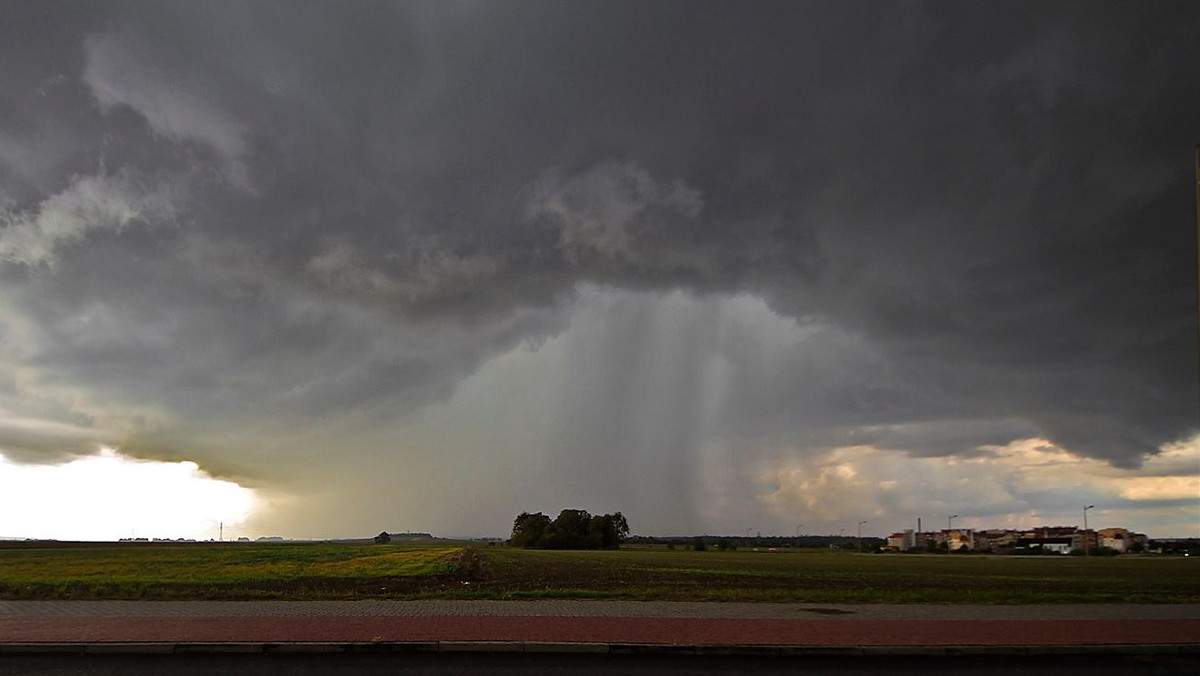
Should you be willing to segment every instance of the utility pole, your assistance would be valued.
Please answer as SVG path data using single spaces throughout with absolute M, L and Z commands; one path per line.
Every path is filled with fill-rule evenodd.
M 861 529 L 862 525 L 867 523 L 866 519 L 858 522 L 858 550 L 860 554 L 862 551 L 862 536 Z
M 219 527 L 219 541 L 223 541 L 223 522 L 220 522 Z
M 1084 531 L 1083 535 L 1084 541 L 1085 556 L 1090 555 L 1090 540 L 1088 532 L 1087 515 L 1088 510 L 1094 508 L 1094 505 L 1088 505 L 1083 508 L 1084 527 Z

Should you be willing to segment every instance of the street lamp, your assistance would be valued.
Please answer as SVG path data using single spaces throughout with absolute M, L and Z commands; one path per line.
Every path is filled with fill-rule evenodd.
M 869 521 L 863 520 L 858 522 L 858 550 L 860 554 L 862 550 L 862 543 L 861 526 Z
M 1087 514 L 1088 510 L 1094 508 L 1094 505 L 1088 505 L 1083 508 L 1084 531 L 1083 536 L 1084 542 L 1085 556 L 1090 555 L 1090 539 L 1088 533 Z
M 948 518 L 948 524 L 947 531 L 951 530 L 952 528 L 952 523 L 953 519 L 958 517 L 959 515 L 955 514 L 954 515 L 950 515 Z

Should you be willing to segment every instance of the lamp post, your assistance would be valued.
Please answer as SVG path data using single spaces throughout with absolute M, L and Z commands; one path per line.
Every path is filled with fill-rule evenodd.
M 862 540 L 861 529 L 862 525 L 867 523 L 866 519 L 858 522 L 858 550 L 860 554 L 862 551 Z
M 796 545 L 795 543 L 796 548 L 800 548 L 800 530 L 804 524 L 798 524 L 796 527 Z
M 953 519 L 958 517 L 959 515 L 955 514 L 953 515 L 949 515 L 948 518 L 948 522 L 947 531 L 951 530 L 952 528 L 952 523 Z
M 1090 555 L 1090 539 L 1088 533 L 1087 514 L 1088 510 L 1094 508 L 1094 505 L 1088 505 L 1083 508 L 1084 531 L 1083 536 L 1084 542 L 1085 556 Z

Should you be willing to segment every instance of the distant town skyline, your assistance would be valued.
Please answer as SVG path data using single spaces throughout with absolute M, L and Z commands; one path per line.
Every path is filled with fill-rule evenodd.
M 1200 139 L 1200 18 L 1192 2 L 696 2 L 145 2 L 48 0 L 0 6 L 0 536 L 209 537 L 221 522 L 236 535 L 311 538 L 369 535 L 400 526 L 465 536 L 505 534 L 515 513 L 572 507 L 625 514 L 637 533 L 772 532 L 869 528 L 884 536 L 918 517 L 1011 527 L 1072 522 L 1086 504 L 1092 519 L 1162 537 L 1200 534 L 1200 462 L 1193 147 Z

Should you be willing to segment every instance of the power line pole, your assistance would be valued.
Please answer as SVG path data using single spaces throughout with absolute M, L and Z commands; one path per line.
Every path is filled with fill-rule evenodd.
M 1087 518 L 1087 511 L 1095 507 L 1093 505 L 1088 505 L 1083 508 L 1083 514 L 1084 526 L 1083 539 L 1085 554 L 1085 556 L 1090 555 L 1090 539 Z

